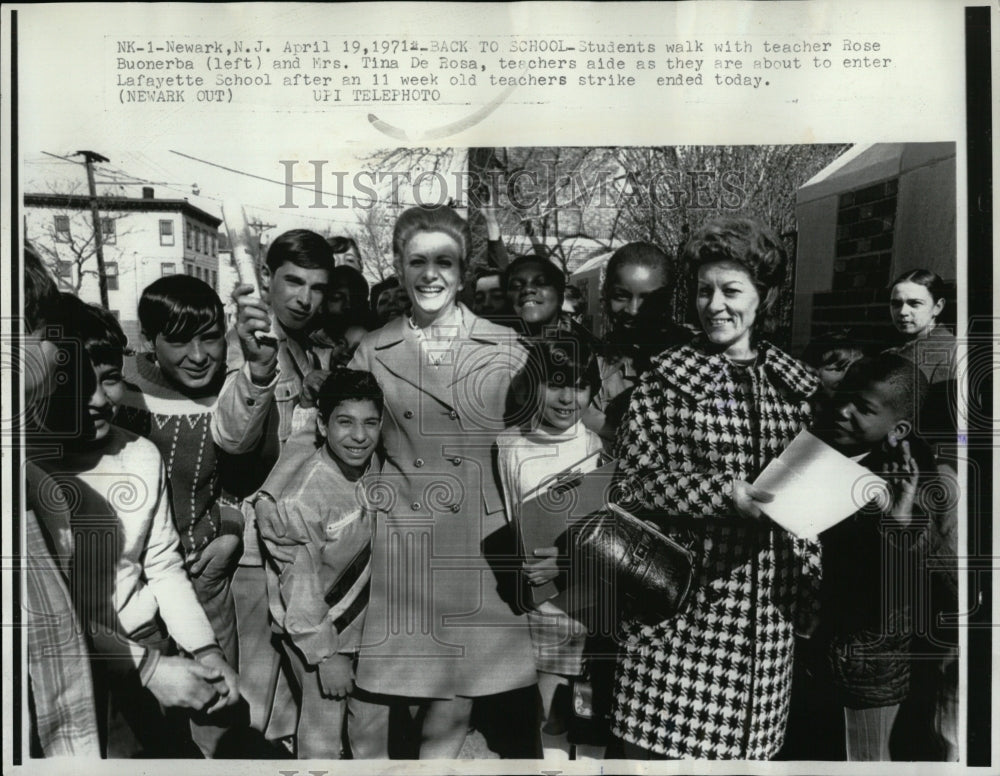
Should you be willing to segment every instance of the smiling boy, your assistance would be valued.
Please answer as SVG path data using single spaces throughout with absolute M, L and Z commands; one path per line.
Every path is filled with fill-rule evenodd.
M 119 724 L 108 724 L 107 756 L 129 756 L 138 744 L 147 755 L 174 756 L 185 752 L 183 733 L 168 723 L 143 687 L 165 706 L 180 706 L 211 712 L 239 701 L 238 676 L 227 662 L 184 569 L 163 460 L 153 443 L 112 423 L 126 390 L 121 371 L 126 339 L 112 314 L 63 294 L 59 318 L 67 337 L 78 339 L 93 368 L 79 384 L 64 386 L 79 416 L 81 434 L 66 441 L 64 455 L 57 461 L 40 461 L 68 495 L 71 506 L 72 546 L 61 548 L 73 555 L 72 588 L 76 604 L 93 638 L 95 685 L 107 692 L 100 712 L 120 717 Z M 196 658 L 198 662 L 176 655 L 177 647 Z
M 915 364 L 897 355 L 884 354 L 877 359 L 862 358 L 851 365 L 824 413 L 818 418 L 815 433 L 839 451 L 889 480 L 891 499 L 878 510 L 864 509 L 820 535 L 823 547 L 823 579 L 820 630 L 813 638 L 823 649 L 825 670 L 835 696 L 844 708 L 847 760 L 890 760 L 889 739 L 899 707 L 909 694 L 911 667 L 910 647 L 917 607 L 925 604 L 919 580 L 926 550 L 927 516 L 921 508 L 925 499 L 916 499 L 921 481 L 937 469 L 931 453 L 913 434 L 916 417 L 927 391 L 927 382 Z
M 316 432 L 323 444 L 301 467 L 276 500 L 286 540 L 295 542 L 289 561 L 275 560 L 279 575 L 278 590 L 284 615 L 285 647 L 302 698 L 297 733 L 297 755 L 301 758 L 339 758 L 346 696 L 353 690 L 355 656 L 359 647 L 369 593 L 373 516 L 363 503 L 363 487 L 359 481 L 368 469 L 381 433 L 383 396 L 376 380 L 367 372 L 338 367 L 328 376 L 317 392 Z
M 227 374 L 216 405 L 212 427 L 214 439 L 227 454 L 241 454 L 241 482 L 233 482 L 234 494 L 245 499 L 253 495 L 268 477 L 292 431 L 292 414 L 298 404 L 304 378 L 312 371 L 329 367 L 330 351 L 310 340 L 322 310 L 335 260 L 326 239 L 313 232 L 299 229 L 283 233 L 270 244 L 263 273 L 267 290 L 267 303 L 254 297 L 251 285 L 240 285 L 234 292 L 237 308 L 236 327 L 228 333 Z M 244 550 L 232 584 L 238 616 L 242 688 L 251 708 L 251 725 L 275 740 L 290 735 L 294 713 L 291 700 L 275 704 L 275 693 L 279 691 L 279 654 L 274 644 L 268 614 L 265 571 L 252 509 L 245 509 Z M 257 334 L 270 330 L 275 337 L 257 339 Z M 272 710 L 285 712 L 271 719 Z

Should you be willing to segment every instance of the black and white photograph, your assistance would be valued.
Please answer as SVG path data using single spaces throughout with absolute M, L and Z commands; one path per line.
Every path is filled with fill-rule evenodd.
M 881 29 L 888 7 L 861 34 L 844 15 L 806 30 L 789 27 L 804 10 L 775 3 L 775 33 L 734 34 L 757 3 L 622 4 L 628 20 L 600 35 L 568 4 L 494 4 L 482 23 L 529 8 L 551 11 L 537 29 L 481 30 L 470 4 L 437 4 L 409 36 L 391 34 L 417 11 L 401 4 L 291 5 L 307 16 L 290 22 L 272 5 L 214 4 L 181 35 L 181 4 L 135 7 L 98 37 L 98 22 L 76 11 L 93 88 L 84 91 L 59 45 L 70 32 L 43 33 L 62 6 L 5 8 L 5 49 L 4 378 L 4 761 L 13 773 L 116 772 L 134 758 L 156 774 L 178 766 L 208 773 L 465 772 L 569 773 L 672 772 L 669 760 L 707 772 L 746 772 L 771 760 L 777 772 L 844 772 L 870 761 L 901 771 L 990 769 L 992 738 L 992 337 L 989 91 L 991 11 L 963 16 L 926 1 L 914 15 L 940 18 L 954 48 L 956 118 L 934 102 L 924 131 L 869 113 L 892 80 L 822 102 L 800 69 L 899 72 L 918 55 Z M 832 115 L 830 128 L 777 126 L 801 99 Z M 770 79 L 786 91 L 774 119 L 731 91 L 741 86 L 778 106 Z M 628 97 L 629 80 L 676 91 L 660 105 Z M 713 32 L 685 14 L 708 5 L 732 27 Z M 682 29 L 642 33 L 643 7 Z M 364 29 L 302 29 L 329 13 Z M 603 103 L 612 111 L 584 135 L 579 124 Z M 736 124 L 700 130 L 699 118 L 716 111 Z M 427 33 L 454 10 L 457 32 Z M 557 18 L 572 19 L 577 31 L 550 35 Z M 986 62 L 985 89 L 972 78 L 972 61 Z

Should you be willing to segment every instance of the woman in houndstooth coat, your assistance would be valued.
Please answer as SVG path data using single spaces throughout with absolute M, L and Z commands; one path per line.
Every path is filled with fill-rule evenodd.
M 748 485 L 811 419 L 809 399 L 818 381 L 804 366 L 758 336 L 784 277 L 786 258 L 777 237 L 749 219 L 725 218 L 711 221 L 694 234 L 685 248 L 702 334 L 691 343 L 662 353 L 640 379 L 619 434 L 619 453 L 626 486 L 641 509 L 653 513 L 664 529 L 695 552 L 694 581 L 686 606 L 677 616 L 653 626 L 623 622 L 624 643 L 618 658 L 613 705 L 613 729 L 625 742 L 626 756 L 639 758 L 770 759 L 782 746 L 789 706 L 795 633 L 811 625 L 819 579 L 819 544 L 797 539 L 763 516 L 758 504 L 769 497 Z

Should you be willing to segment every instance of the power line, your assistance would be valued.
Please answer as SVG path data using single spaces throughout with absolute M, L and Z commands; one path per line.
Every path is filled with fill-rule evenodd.
M 312 192 L 315 196 L 317 189 L 303 184 L 289 183 L 288 182 L 264 177 L 256 174 L 230 167 L 192 156 L 179 151 L 171 150 L 170 152 L 185 158 L 240 175 L 275 184 L 284 187 L 290 187 Z M 374 204 L 379 200 L 369 198 L 363 201 Z M 321 189 L 319 192 L 320 196 L 324 196 L 330 193 Z M 359 201 L 358 197 L 352 197 L 352 200 Z M 338 197 L 342 204 L 344 197 Z

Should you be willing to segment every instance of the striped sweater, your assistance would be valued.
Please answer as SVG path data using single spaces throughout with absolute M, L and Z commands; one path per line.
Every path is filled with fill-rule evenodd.
M 217 396 L 190 398 L 181 393 L 166 380 L 150 354 L 141 354 L 125 359 L 124 372 L 127 389 L 115 420 L 116 424 L 152 441 L 160 452 L 166 466 L 175 523 L 185 554 L 200 550 L 222 533 L 242 534 L 242 521 L 237 509 L 220 509 L 222 481 L 227 465 L 225 454 L 213 443 L 211 421 Z

